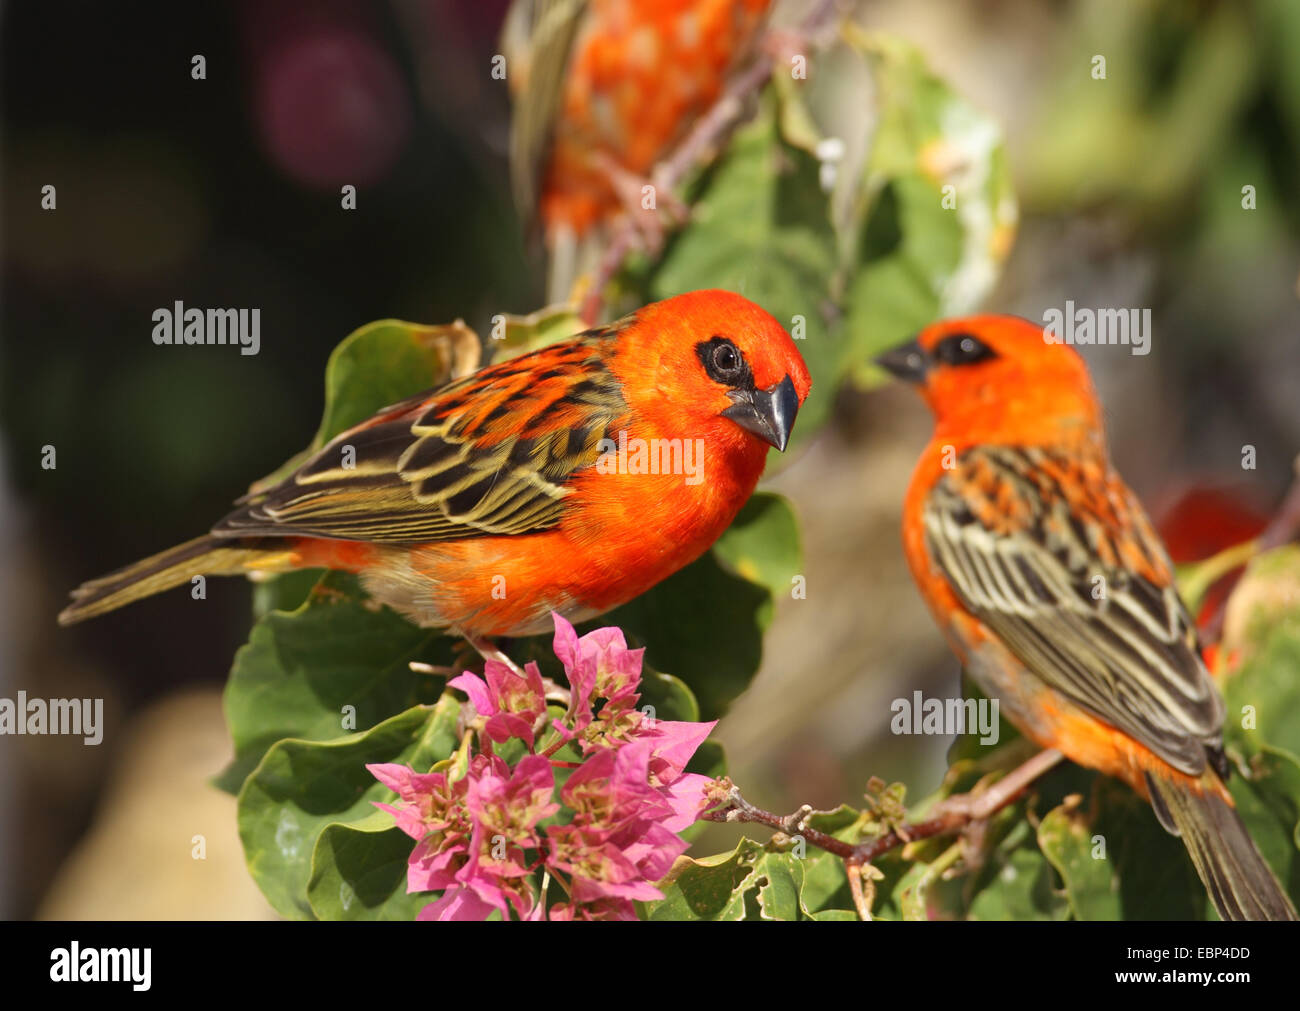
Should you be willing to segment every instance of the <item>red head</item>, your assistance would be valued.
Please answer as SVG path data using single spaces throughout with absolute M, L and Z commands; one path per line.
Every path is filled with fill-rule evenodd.
M 620 335 L 614 369 L 624 381 L 625 395 L 630 391 L 629 407 L 664 435 L 701 437 L 764 457 L 768 444 L 784 451 L 797 413 L 809 392 L 812 378 L 792 338 L 770 314 L 741 295 L 721 290 L 703 290 L 684 294 L 641 308 Z
M 1072 348 L 1054 340 L 1037 324 L 1013 316 L 983 315 L 938 322 L 923 330 L 915 339 L 876 358 L 877 363 L 896 376 L 916 385 L 936 416 L 936 438 L 959 447 L 978 443 L 1051 444 L 1084 436 L 1090 440 L 1102 437 L 1101 411 L 1084 361 Z

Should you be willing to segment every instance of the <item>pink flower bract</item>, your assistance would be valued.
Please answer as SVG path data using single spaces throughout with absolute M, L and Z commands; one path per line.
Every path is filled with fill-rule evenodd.
M 545 687 L 536 664 L 530 662 L 521 673 L 489 659 L 482 677 L 467 671 L 448 682 L 468 695 L 469 728 L 477 730 L 479 745 L 462 777 L 452 782 L 447 772 L 420 773 L 399 764 L 371 765 L 370 772 L 399 795 L 396 804 L 378 803 L 416 843 L 408 864 L 408 891 L 444 891 L 420 912 L 419 919 L 485 919 L 494 911 L 524 919 L 635 919 L 635 902 L 663 898 L 655 885 L 688 846 L 677 834 L 694 822 L 705 805 L 709 778 L 683 771 L 716 724 L 659 720 L 637 710 L 644 650 L 628 648 L 622 630 L 608 626 L 579 637 L 570 623 L 555 613 L 553 647 L 569 682 L 571 702 L 563 718 L 552 721 L 560 736 L 538 743 L 536 732 L 546 711 Z M 540 886 L 542 868 L 565 885 L 569 900 L 548 907 Z M 492 748 L 518 737 L 530 751 L 510 765 Z M 583 760 L 578 764 L 552 759 L 561 741 L 572 741 Z M 557 797 L 553 762 L 573 768 Z M 564 808 L 569 812 L 563 824 L 549 823 Z

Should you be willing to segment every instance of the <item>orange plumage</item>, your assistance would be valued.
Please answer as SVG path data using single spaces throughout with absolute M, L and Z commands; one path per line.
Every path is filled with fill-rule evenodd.
M 727 73 L 758 27 L 771 0 L 594 0 L 579 32 L 567 72 L 560 113 L 556 121 L 551 156 L 544 175 L 539 214 L 549 229 L 562 222 L 580 235 L 599 220 L 616 214 L 621 207 L 607 175 L 593 164 L 592 153 L 604 152 L 631 174 L 644 177 L 701 114 L 718 98 Z
M 810 376 L 792 339 L 768 313 L 742 297 L 725 291 L 699 291 L 647 306 L 632 316 L 559 344 L 499 364 L 386 409 L 333 439 L 279 484 L 250 496 L 207 535 L 81 587 L 59 620 L 71 623 L 190 580 L 194 574 L 233 574 L 323 566 L 357 572 L 371 595 L 422 625 L 453 629 L 471 639 L 545 631 L 552 610 L 575 621 L 596 616 L 636 596 L 701 555 L 728 526 L 762 474 L 769 445 L 784 449 L 797 409 L 809 392 Z
M 551 253 L 568 243 L 575 270 L 588 269 L 607 226 L 635 200 L 640 211 L 641 186 L 655 167 L 721 95 L 726 79 L 752 48 L 772 0 L 517 0 L 508 16 L 503 42 L 511 72 L 508 78 L 515 102 L 511 150 L 516 197 L 526 218 L 536 213 Z M 559 282 L 552 280 L 552 297 L 563 297 Z
M 1168 555 L 1139 501 L 1110 465 L 1099 403 L 1082 359 L 1070 347 L 1051 341 L 1039 326 L 1013 317 L 981 316 L 938 323 L 878 360 L 884 368 L 917 385 L 936 418 L 935 431 L 914 472 L 904 505 L 904 547 L 914 578 L 951 646 L 980 686 L 1027 737 L 1082 764 L 1123 780 L 1151 801 L 1164 827 L 1181 835 L 1219 913 L 1224 919 L 1292 919 L 1296 915 L 1233 809 L 1222 748 L 1223 704 L 1200 657 L 1196 625 L 1178 597 Z

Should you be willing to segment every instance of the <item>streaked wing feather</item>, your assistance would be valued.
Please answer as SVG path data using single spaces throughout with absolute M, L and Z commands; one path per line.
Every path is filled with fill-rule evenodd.
M 562 101 L 566 70 L 571 50 L 587 6 L 587 0 L 515 0 L 508 12 L 502 35 L 502 47 L 507 56 L 513 101 L 510 131 L 510 168 L 513 194 L 522 220 L 531 227 L 537 207 L 539 185 L 550 149 L 553 126 Z
M 1139 502 L 1101 459 L 1082 462 L 1038 448 L 978 447 L 961 454 L 953 471 L 938 482 L 926 501 L 923 517 L 928 553 L 967 609 L 990 629 L 1032 673 L 1084 709 L 1136 739 L 1177 768 L 1194 775 L 1205 769 L 1206 747 L 1218 744 L 1224 708 L 1200 659 L 1195 624 L 1173 588 L 1169 561 Z
M 627 409 L 618 382 L 605 366 L 600 344 L 618 332 L 614 327 L 582 335 L 582 340 L 546 348 L 488 368 L 437 390 L 394 405 L 330 441 L 280 484 L 251 497 L 213 528 L 213 535 L 230 537 L 275 533 L 400 544 L 428 543 L 486 534 L 526 534 L 554 527 L 561 519 L 573 474 L 598 459 L 600 441 Z

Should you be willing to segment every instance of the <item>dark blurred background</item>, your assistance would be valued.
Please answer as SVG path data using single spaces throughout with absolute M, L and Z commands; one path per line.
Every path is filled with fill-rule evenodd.
M 526 255 L 507 190 L 505 86 L 486 74 L 506 0 L 111 5 L 47 2 L 4 6 L 0 32 L 3 292 L 0 313 L 0 545 L 0 696 L 104 697 L 107 732 L 98 748 L 64 737 L 0 737 L 0 915 L 237 917 L 270 915 L 242 867 L 231 799 L 206 784 L 228 754 L 218 694 L 249 625 L 249 588 L 237 580 L 213 581 L 204 602 L 168 593 L 68 631 L 53 622 L 71 586 L 204 530 L 249 483 L 307 444 L 320 417 L 324 360 L 354 327 L 382 317 L 482 326 L 496 312 L 527 312 L 540 304 L 540 271 Z M 1115 460 L 1169 532 L 1175 553 L 1189 558 L 1248 536 L 1283 494 L 1300 441 L 1300 5 L 1291 0 L 1213 1 L 884 0 L 860 5 L 863 23 L 916 41 L 950 82 L 1003 123 L 1021 204 L 1020 238 L 988 308 L 1036 318 L 1063 302 L 1153 309 L 1153 353 L 1140 359 L 1106 350 L 1089 356 L 1109 412 Z M 951 695 L 958 674 L 905 575 L 897 533 L 902 490 L 929 423 L 907 390 L 840 393 L 834 424 L 774 481 L 802 514 L 809 600 L 780 602 L 761 674 L 718 731 L 748 797 L 773 809 L 856 801 L 869 774 L 908 780 L 922 794 L 938 783 L 946 742 L 889 735 L 889 700 L 914 688 Z M 153 345 L 151 313 L 180 299 L 188 306 L 261 308 L 261 351 Z M 1108 56 L 1107 81 L 1087 75 L 1094 53 Z M 342 208 L 341 186 L 357 186 L 356 210 Z M 1241 469 L 1245 444 L 1256 446 L 1257 470 Z M 56 186 L 57 209 L 41 209 L 44 185 Z M 1245 184 L 1256 187 L 1257 210 L 1240 206 Z M 205 836 L 206 860 L 191 859 L 194 835 Z M 56 447 L 57 468 L 41 468 L 43 446 Z M 206 79 L 192 78 L 194 56 L 205 58 Z

